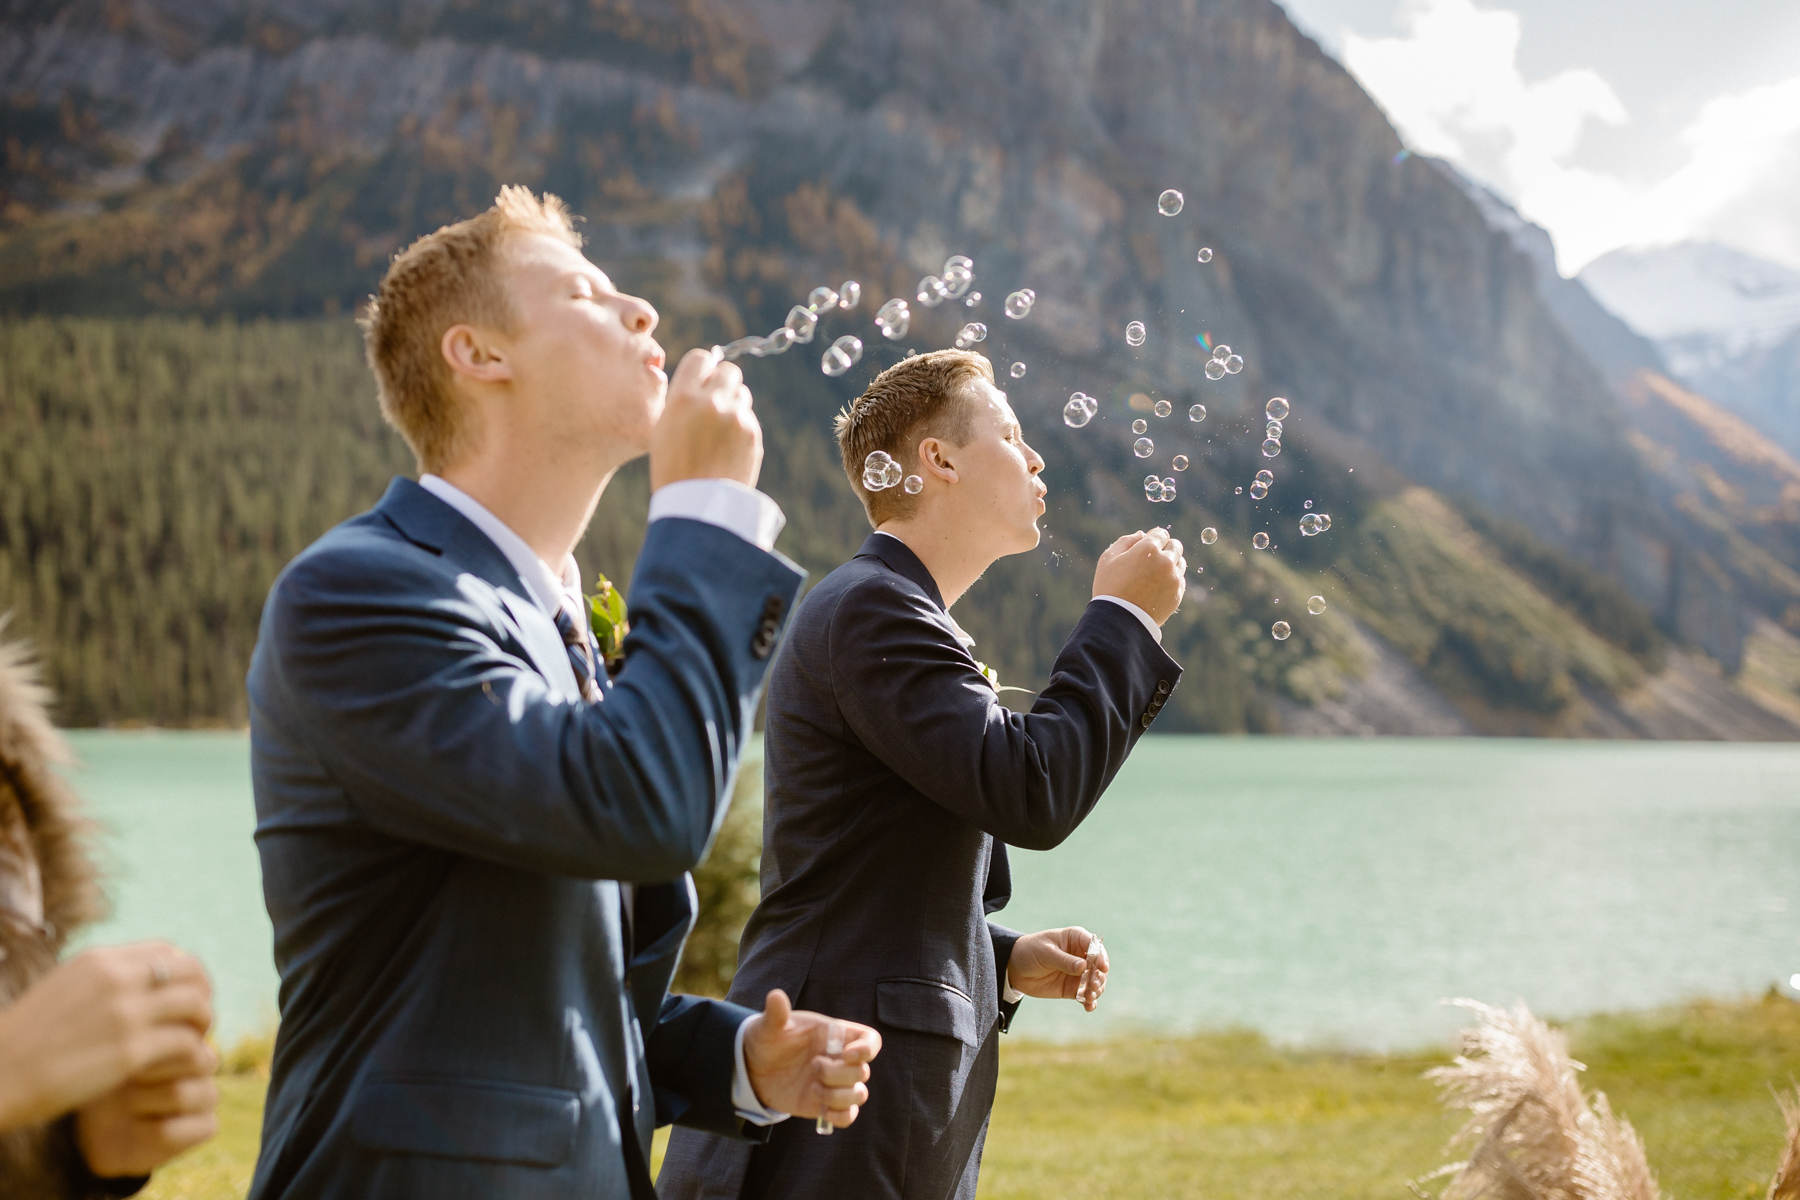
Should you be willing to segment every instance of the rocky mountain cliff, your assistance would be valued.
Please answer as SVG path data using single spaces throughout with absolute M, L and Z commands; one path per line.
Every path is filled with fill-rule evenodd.
M 1196 586 L 1192 606 L 1234 608 L 1193 653 L 1228 654 L 1269 697 L 1267 720 L 1294 728 L 1785 735 L 1795 728 L 1750 699 L 1755 721 L 1623 720 L 1656 708 L 1661 659 L 1627 627 L 1646 611 L 1722 698 L 1742 699 L 1747 644 L 1800 629 L 1792 498 L 1753 506 L 1756 539 L 1724 507 L 1697 514 L 1608 375 L 1552 309 L 1533 263 L 1456 183 L 1399 138 L 1347 74 L 1267 0 L 931 0 L 889 7 L 840 0 L 346 1 L 11 0 L 0 4 L 0 312 L 289 316 L 345 312 L 372 287 L 387 256 L 416 234 L 481 207 L 498 184 L 518 180 L 562 195 L 587 216 L 591 255 L 664 310 L 666 342 L 708 342 L 772 327 L 807 288 L 848 277 L 862 281 L 866 310 L 961 250 L 975 259 L 989 307 L 918 312 L 912 338 L 885 344 L 865 323 L 841 317 L 870 353 L 845 380 L 829 381 L 797 353 L 752 365 L 773 455 L 817 456 L 830 413 L 908 345 L 944 345 L 968 315 L 985 319 L 996 362 L 1025 361 L 1030 373 L 1011 393 L 1051 463 L 1050 563 L 1102 545 L 1101 534 L 1154 520 L 1173 523 L 1192 545 L 1206 520 L 1226 530 L 1221 546 L 1275 531 L 1278 555 L 1233 550 Z M 1266 653 L 1270 610 L 1229 587 L 1337 585 L 1346 618 L 1320 636 L 1322 675 L 1241 665 Z M 1211 410 L 1205 425 L 1158 425 L 1158 443 L 1195 457 L 1180 501 L 1145 505 L 1124 426 L 1156 397 Z M 1265 462 L 1256 452 L 1263 400 L 1278 393 L 1294 401 L 1279 486 L 1255 506 L 1232 491 Z M 782 495 L 798 530 L 849 503 L 828 479 Z M 1203 376 L 1205 336 L 1229 342 L 1248 362 L 1242 374 L 1211 383 Z M 1055 420 L 1077 387 L 1104 402 L 1102 420 L 1073 432 Z M 1333 534 L 1304 541 L 1293 532 L 1304 498 L 1337 515 Z M 1009 322 L 995 308 L 999 295 L 1029 285 L 1041 298 L 1027 321 Z M 830 538 L 805 542 L 812 566 L 828 566 L 848 531 L 836 515 Z M 1010 564 L 996 575 L 1030 590 L 1044 563 Z M 1182 190 L 1187 208 L 1175 219 L 1157 214 L 1164 188 Z M 1120 336 L 1127 319 L 1151 329 L 1140 350 Z M 1254 637 L 1229 651 L 1217 645 L 1226 627 Z M 1047 646 L 1011 651 L 1032 672 Z

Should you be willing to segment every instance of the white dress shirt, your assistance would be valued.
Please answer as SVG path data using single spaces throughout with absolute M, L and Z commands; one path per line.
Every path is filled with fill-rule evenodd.
M 538 607 L 553 619 L 558 610 L 567 606 L 576 617 L 578 628 L 586 628 L 586 608 L 574 555 L 566 555 L 558 570 L 551 569 L 516 532 L 464 491 L 437 475 L 422 474 L 419 484 L 465 517 L 493 542 L 519 574 Z M 666 485 L 651 496 L 649 522 L 673 516 L 694 519 L 721 527 L 768 552 L 785 523 L 785 516 L 771 498 L 736 481 L 721 479 L 690 479 Z M 753 1124 L 768 1125 L 787 1119 L 789 1114 L 761 1105 L 749 1080 L 744 1049 L 748 1021 L 738 1027 L 734 1046 L 735 1066 L 731 1098 L 738 1115 Z M 632 884 L 620 882 L 622 902 L 629 914 L 634 900 Z

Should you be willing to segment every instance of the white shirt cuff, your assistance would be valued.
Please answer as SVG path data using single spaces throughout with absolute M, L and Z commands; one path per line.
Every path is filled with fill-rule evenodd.
M 1162 630 L 1145 610 L 1133 603 L 1120 597 L 1109 595 L 1094 596 L 1095 600 L 1105 600 L 1123 607 L 1138 619 L 1160 646 L 1162 640 Z
M 1006 978 L 1003 982 L 1002 998 L 1004 1003 L 1013 1004 L 1020 1002 L 1026 995 L 1013 987 L 1010 982 L 1010 971 Z
M 734 1045 L 735 1066 L 731 1097 L 734 1108 L 739 1117 L 753 1124 L 761 1126 L 773 1125 L 789 1118 L 790 1114 L 765 1107 L 758 1099 L 749 1078 L 745 1056 L 744 1045 L 749 1020 L 747 1018 L 737 1029 Z
M 785 524 L 785 515 L 770 497 L 737 481 L 719 478 L 681 480 L 658 489 L 651 497 L 648 518 L 650 523 L 669 516 L 699 520 L 727 530 L 765 551 L 770 551 Z

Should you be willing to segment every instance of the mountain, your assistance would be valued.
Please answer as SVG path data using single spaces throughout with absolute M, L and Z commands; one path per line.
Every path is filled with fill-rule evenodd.
M 1687 242 L 1659 248 L 1615 250 L 1592 262 L 1580 274 L 1580 280 L 1609 309 L 1656 344 L 1671 373 L 1689 387 L 1714 398 L 1758 426 L 1791 451 L 1800 454 L 1800 272 L 1717 243 Z
M 1620 389 L 1547 298 L 1539 271 L 1454 179 L 1413 157 L 1356 82 L 1266 0 L 1000 0 L 868 6 L 837 0 L 412 1 L 406 5 L 9 0 L 0 7 L 0 89 L 9 122 L 0 185 L 0 308 L 35 355 L 29 385 L 46 420 L 75 434 L 133 405 L 128 373 L 95 380 L 80 364 L 109 338 L 176 377 L 214 335 L 235 347 L 263 321 L 342 323 L 394 250 L 422 231 L 476 210 L 507 180 L 556 191 L 586 216 L 590 254 L 661 309 L 673 349 L 770 329 L 816 283 L 860 279 L 864 309 L 830 321 L 869 345 L 849 377 L 826 379 L 808 350 L 749 364 L 771 446 L 767 484 L 793 518 L 785 545 L 817 571 L 853 548 L 859 517 L 831 463 L 828 418 L 872 372 L 913 346 L 945 345 L 970 316 L 986 320 L 992 358 L 1030 367 L 1008 390 L 1051 467 L 1044 550 L 995 568 L 959 614 L 1004 677 L 1041 678 L 1083 592 L 1086 564 L 1119 529 L 1169 522 L 1204 569 L 1168 639 L 1190 671 L 1164 718 L 1170 728 L 1793 737 L 1786 638 L 1800 628 L 1786 507 L 1693 507 Z M 67 528 L 34 497 L 0 506 L 0 552 L 33 579 L 21 620 L 59 644 L 89 626 L 58 623 L 56 573 L 27 564 L 104 541 L 95 506 L 72 507 Z M 960 251 L 972 255 L 988 308 L 918 310 L 910 338 L 889 344 L 868 328 L 868 311 Z M 1206 423 L 1157 422 L 1157 467 L 1177 447 L 1194 458 L 1175 506 L 1146 505 L 1127 424 L 1161 400 L 1209 406 Z M 299 439 L 336 403 L 303 374 L 285 383 Z M 1295 404 L 1280 458 L 1260 455 L 1263 400 L 1280 393 Z M 1199 337 L 1232 343 L 1245 372 L 1209 382 Z M 1075 388 L 1102 398 L 1102 417 L 1078 431 L 1057 418 Z M 1007 320 L 994 302 L 1019 285 L 1040 296 L 1028 320 Z M 1295 528 L 1307 501 L 1335 516 L 1333 533 L 1304 539 Z M 1279 484 L 1260 504 L 1234 492 L 1268 464 Z M 1157 193 L 1174 186 L 1188 197 L 1179 217 L 1157 215 Z M 186 314 L 204 324 L 137 328 L 149 314 Z M 1312 591 L 1332 601 L 1325 618 L 1293 615 Z M 97 491 L 111 487 L 100 462 L 78 461 Z M 1135 350 L 1120 335 L 1135 318 L 1152 332 Z M 1197 549 L 1202 524 L 1222 530 L 1217 547 Z M 1255 531 L 1274 535 L 1273 554 L 1247 547 Z M 1284 644 L 1267 633 L 1285 615 L 1295 630 Z M 1645 351 L 1620 337 L 1620 361 Z

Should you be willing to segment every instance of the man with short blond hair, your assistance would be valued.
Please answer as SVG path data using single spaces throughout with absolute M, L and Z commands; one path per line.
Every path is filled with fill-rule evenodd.
M 1076 999 L 1093 1009 L 1110 964 L 1091 931 L 1075 926 L 1020 935 L 986 920 L 1011 897 L 1005 844 L 1041 850 L 1057 846 L 1082 822 L 1171 693 L 1181 670 L 1160 648 L 1160 627 L 1180 603 L 1185 567 L 1181 544 L 1161 529 L 1124 535 L 1101 555 L 1089 603 L 1028 712 L 1007 710 L 949 609 L 996 559 L 1035 548 L 1043 502 L 1042 468 L 984 357 L 950 349 L 906 359 L 882 372 L 836 424 L 845 470 L 875 529 L 856 557 L 830 574 L 797 606 L 791 634 L 771 672 L 765 740 L 766 786 L 762 898 L 745 931 L 732 996 L 742 998 L 779 985 L 811 1004 L 874 1025 L 888 1047 L 861 1121 L 832 1138 L 784 1124 L 765 1145 L 734 1144 L 698 1131 L 676 1131 L 658 1184 L 665 1200 L 972 1199 L 997 1076 L 997 1040 L 1024 996 Z M 918 487 L 870 487 L 863 466 L 881 451 Z
M 281 1016 L 252 1196 L 258 1200 L 363 1197 L 504 1200 L 597 1196 L 654 1200 L 647 1164 L 654 1125 L 678 1121 L 732 1136 L 760 1136 L 790 1113 L 851 1124 L 880 1038 L 850 1021 L 838 1052 L 828 1049 L 830 1021 L 771 991 L 757 1009 L 666 992 L 694 912 L 691 878 L 722 818 L 774 645 L 802 573 L 771 550 L 783 516 L 754 486 L 762 460 L 761 432 L 737 367 L 693 350 L 668 380 L 652 305 L 622 291 L 584 255 L 560 201 L 507 187 L 488 211 L 423 238 L 395 259 L 361 321 L 384 412 L 419 458 L 420 479 L 396 479 L 376 508 L 330 531 L 286 567 L 269 594 L 248 678 L 258 845 L 280 979 Z M 612 680 L 596 659 L 572 552 L 615 470 L 649 451 L 651 520 L 634 575 L 625 663 Z

